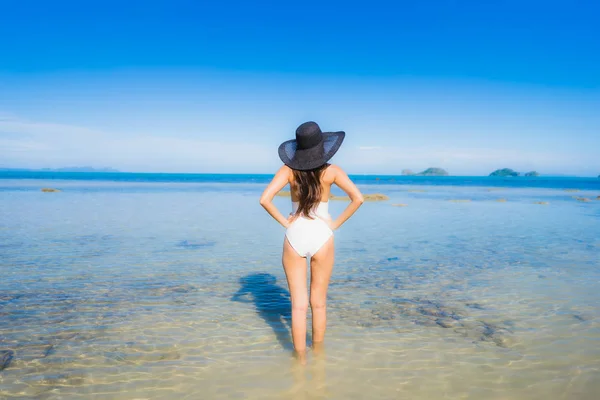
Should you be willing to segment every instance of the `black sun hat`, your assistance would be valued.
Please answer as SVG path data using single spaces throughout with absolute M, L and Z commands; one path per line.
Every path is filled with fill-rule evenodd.
M 335 132 L 322 132 L 317 123 L 310 121 L 302 124 L 296 129 L 296 139 L 288 140 L 280 145 L 278 151 L 280 159 L 291 168 L 297 170 L 309 170 L 317 168 L 327 163 L 339 149 L 345 137 L 345 132 L 341 131 Z

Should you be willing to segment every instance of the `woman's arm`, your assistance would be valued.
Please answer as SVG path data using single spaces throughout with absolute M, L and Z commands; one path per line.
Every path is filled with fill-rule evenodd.
M 286 228 L 289 226 L 289 220 L 281 214 L 281 213 L 272 202 L 274 197 L 283 187 L 289 183 L 290 168 L 284 165 L 279 170 L 262 194 L 260 199 L 260 203 L 271 216 L 279 223 Z
M 364 202 L 363 196 L 359 190 L 342 169 L 333 165 L 335 174 L 334 177 L 334 183 L 344 191 L 350 198 L 351 202 L 341 214 L 331 224 L 332 230 L 338 229 L 341 225 L 349 219 Z

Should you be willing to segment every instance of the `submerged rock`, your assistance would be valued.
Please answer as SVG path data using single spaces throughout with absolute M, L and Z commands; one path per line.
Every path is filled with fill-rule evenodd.
M 481 310 L 485 308 L 482 305 L 478 303 L 473 302 L 471 303 L 465 303 L 466 306 L 472 308 L 476 309 L 480 309 Z
M 496 346 L 505 348 L 510 346 L 512 344 L 513 340 L 510 334 L 510 330 L 492 323 L 480 320 L 476 320 L 476 321 L 465 323 L 454 329 L 455 332 L 460 334 L 465 337 L 473 340 L 477 342 L 489 342 L 495 344 Z
M 41 191 L 44 192 L 61 192 L 61 190 L 53 188 L 42 188 Z
M 363 197 L 365 201 L 385 201 L 390 199 L 387 195 L 379 193 L 375 193 L 373 194 L 364 194 Z M 338 196 L 331 194 L 330 194 L 329 198 L 330 200 L 339 201 L 350 201 L 350 200 L 349 196 Z
M 544 205 L 548 205 L 549 203 L 550 202 L 542 201 L 537 201 L 533 203 L 535 204 Z
M 367 194 L 363 196 L 365 201 L 384 201 L 389 200 L 389 197 L 387 195 L 379 193 L 375 193 L 373 194 Z
M 581 197 L 574 196 L 573 198 L 578 201 L 583 202 L 590 202 L 591 200 L 589 198 Z
M 197 292 L 198 290 L 199 289 L 195 286 L 190 284 L 183 284 L 181 285 L 165 287 L 154 289 L 152 291 L 157 294 L 161 295 L 177 293 L 188 293 Z
M 1 371 L 8 367 L 10 364 L 12 360 L 14 355 L 14 351 L 10 350 L 0 350 L 0 371 Z
M 52 353 L 54 349 L 54 345 L 46 342 L 47 343 L 37 343 L 28 345 L 24 345 L 17 349 L 19 356 L 19 360 L 32 361 L 30 360 L 42 359 L 48 357 Z
M 395 203 L 397 204 L 392 204 L 392 206 L 399 207 L 404 207 L 408 206 L 408 204 L 402 203 Z
M 177 246 L 190 249 L 194 249 L 205 248 L 214 246 L 217 242 L 204 240 L 192 241 L 184 240 L 179 242 Z
M 350 201 L 350 198 L 347 196 L 338 196 L 331 194 L 330 193 L 329 198 L 330 200 L 339 201 Z
M 455 326 L 456 326 L 457 322 L 456 320 L 448 318 L 440 318 L 436 320 L 436 324 L 442 327 L 443 328 L 451 328 Z

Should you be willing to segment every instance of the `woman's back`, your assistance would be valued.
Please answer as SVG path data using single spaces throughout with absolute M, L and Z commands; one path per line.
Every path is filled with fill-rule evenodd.
M 321 202 L 328 202 L 330 195 L 331 191 L 331 187 L 335 181 L 336 174 L 340 169 L 335 165 L 327 165 L 321 172 L 320 180 L 321 186 Z M 300 193 L 299 182 L 297 182 L 292 169 L 290 169 L 289 180 L 290 185 L 292 202 L 294 203 L 298 203 L 300 198 Z

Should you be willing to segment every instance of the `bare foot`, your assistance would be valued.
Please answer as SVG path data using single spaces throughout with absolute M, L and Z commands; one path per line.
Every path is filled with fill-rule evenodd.
M 294 351 L 294 356 L 298 362 L 298 363 L 302 365 L 306 365 L 306 350 L 302 350 L 304 351 Z

